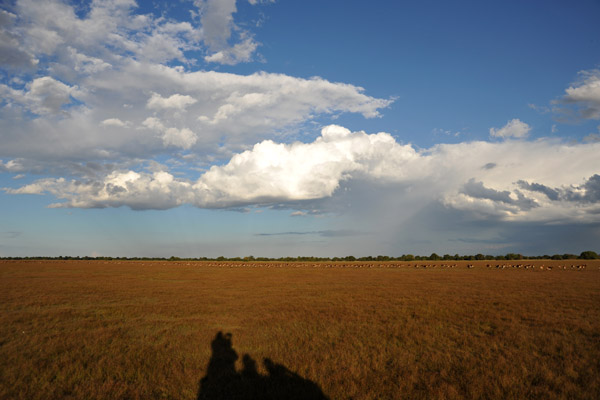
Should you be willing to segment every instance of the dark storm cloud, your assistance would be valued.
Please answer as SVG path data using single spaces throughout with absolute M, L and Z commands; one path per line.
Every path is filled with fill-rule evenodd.
M 526 211 L 539 206 L 534 200 L 527 198 L 520 192 L 515 192 L 517 199 L 512 199 L 510 191 L 498 191 L 484 186 L 483 182 L 479 182 L 471 178 L 463 187 L 462 193 L 474 198 L 493 200 L 491 201 L 498 202 L 517 207 L 522 211 Z
M 521 189 L 531 191 L 543 193 L 551 200 L 556 201 L 560 200 L 565 201 L 583 203 L 596 203 L 600 202 L 600 175 L 594 173 L 582 186 L 573 186 L 569 188 L 551 188 L 542 184 L 536 183 L 531 183 L 521 180 L 516 183 Z
M 544 185 L 536 183 L 529 183 L 520 179 L 516 184 L 522 189 L 530 191 L 539 192 L 545 194 L 549 199 L 554 201 L 559 200 L 559 192 L 556 190 Z
M 357 231 L 351 230 L 322 230 L 318 231 L 291 231 L 285 232 L 263 233 L 258 233 L 254 236 L 279 236 L 302 235 L 315 235 L 323 237 L 344 237 L 361 235 L 362 233 Z
M 500 219 L 484 219 L 476 218 L 468 211 L 454 209 L 433 203 L 426 207 L 405 223 L 411 229 L 398 231 L 393 240 L 398 243 L 403 243 L 406 237 L 411 237 L 416 241 L 429 238 L 436 244 L 435 248 L 425 245 L 407 247 L 403 248 L 399 246 L 400 252 L 427 255 L 433 252 L 440 254 L 474 254 L 479 253 L 496 255 L 511 253 L 520 253 L 526 255 L 562 254 L 566 253 L 577 254 L 587 250 L 600 251 L 600 223 L 548 224 L 534 221 L 528 222 L 508 221 Z
M 576 192 L 572 190 L 566 190 L 566 198 L 571 201 L 577 201 L 587 203 L 593 203 L 600 202 L 600 175 L 595 174 L 586 181 L 579 189 L 583 189 L 585 193 Z

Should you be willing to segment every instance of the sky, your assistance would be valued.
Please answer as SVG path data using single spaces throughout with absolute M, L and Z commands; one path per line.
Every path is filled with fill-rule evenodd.
M 599 1 L 469 1 L 215 0 L 141 1 L 127 0 L 9 0 L 0 2 L 0 256 L 239 257 L 352 256 L 419 254 L 561 254 L 600 250 L 600 5 Z

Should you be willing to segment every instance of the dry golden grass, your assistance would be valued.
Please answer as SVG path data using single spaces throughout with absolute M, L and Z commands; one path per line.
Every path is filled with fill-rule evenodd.
M 515 261 L 378 263 L 271 263 L 48 261 L 0 261 L 0 399 L 139 399 L 148 398 L 197 399 L 202 378 L 206 376 L 217 332 L 231 333 L 234 356 L 237 372 L 242 370 L 244 353 L 255 359 L 261 378 L 272 374 L 262 361 L 268 359 L 294 373 L 332 399 L 449 399 L 478 398 L 599 399 L 600 391 L 600 261 L 540 261 Z M 536 264 L 536 269 L 512 268 L 496 269 L 496 264 Z M 587 264 L 585 270 L 571 269 L 572 265 Z M 551 272 L 538 266 L 555 265 Z M 452 264 L 456 268 L 442 268 L 441 264 Z

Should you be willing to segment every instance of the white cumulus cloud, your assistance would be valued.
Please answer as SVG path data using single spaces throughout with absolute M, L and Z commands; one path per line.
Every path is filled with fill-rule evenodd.
M 518 119 L 513 119 L 508 121 L 506 125 L 499 129 L 495 128 L 490 128 L 489 132 L 491 137 L 508 138 L 512 137 L 517 138 L 523 138 L 527 136 L 531 129 L 529 125 L 523 122 Z
M 40 62 L 28 51 L 23 49 L 21 35 L 17 32 L 12 31 L 15 21 L 16 15 L 4 10 L 0 10 L 0 65 L 11 68 L 33 68 Z
M 157 93 L 153 93 L 152 97 L 148 100 L 147 104 L 147 108 L 156 110 L 167 109 L 172 109 L 183 110 L 188 106 L 193 104 L 198 101 L 192 97 L 188 95 L 174 94 L 166 98 L 163 97 Z
M 203 28 L 204 36 L 204 40 L 211 52 L 204 58 L 207 62 L 233 65 L 243 62 L 251 61 L 254 53 L 259 45 L 248 31 L 237 26 L 234 21 L 233 14 L 237 11 L 236 0 L 196 0 L 195 4 L 199 7 L 200 13 L 200 20 Z M 236 32 L 238 37 L 232 46 L 230 43 L 232 32 Z M 258 4 L 255 0 L 252 5 Z
M 37 78 L 28 83 L 25 90 L 16 90 L 11 88 L 6 85 L 0 85 L 0 93 L 2 93 L 5 101 L 22 106 L 29 111 L 39 115 L 48 114 L 56 114 L 60 112 L 63 106 L 71 103 L 71 96 L 77 89 L 67 85 L 51 77 L 47 76 L 45 77 Z
M 586 119 L 600 119 L 600 70 L 590 70 L 580 72 L 581 80 L 565 90 L 566 93 L 559 103 L 566 105 L 570 105 L 575 106 L 578 111 L 580 117 Z
M 250 61 L 254 52 L 255 52 L 259 44 L 251 37 L 247 37 L 241 42 L 236 44 L 232 47 L 219 51 L 205 57 L 205 61 L 229 65 L 234 65 L 242 62 L 246 62 Z
M 411 146 L 400 146 L 388 133 L 382 133 L 369 135 L 363 132 L 352 133 L 344 127 L 332 125 L 323 129 L 320 137 L 311 143 L 295 143 L 287 145 L 268 140 L 255 145 L 252 149 L 236 155 L 225 166 L 215 166 L 205 173 L 194 186 L 206 194 L 205 201 L 210 204 L 227 203 L 248 203 L 313 199 L 331 196 L 338 187 L 341 180 L 354 176 L 367 176 L 379 178 L 395 178 L 401 173 L 397 167 L 418 156 Z
M 53 207 L 120 207 L 163 209 L 188 204 L 205 208 L 221 208 L 251 205 L 287 204 L 301 212 L 315 212 L 313 201 L 340 196 L 342 187 L 351 184 L 356 189 L 365 184 L 371 190 L 379 184 L 388 188 L 397 188 L 389 200 L 398 204 L 398 213 L 409 212 L 401 204 L 428 204 L 433 201 L 448 208 L 470 213 L 478 218 L 562 223 L 600 221 L 600 172 L 596 160 L 600 144 L 566 144 L 550 140 L 493 142 L 472 142 L 438 145 L 429 149 L 417 150 L 413 146 L 400 144 L 388 133 L 352 132 L 340 126 L 332 125 L 322 129 L 320 137 L 310 143 L 283 144 L 268 140 L 258 143 L 250 150 L 234 155 L 227 164 L 213 166 L 195 181 L 178 177 L 163 169 L 152 171 L 113 171 L 101 179 L 84 181 L 48 178 L 14 189 L 4 189 L 11 194 L 32 194 L 49 193 L 63 201 Z M 547 164 L 548 154 L 560 159 L 561 163 Z M 344 193 L 344 201 L 352 201 L 352 196 Z M 308 201 L 306 208 L 298 207 L 301 201 Z M 375 197 L 387 196 L 383 191 Z
M 196 143 L 197 139 L 197 135 L 188 128 L 179 129 L 174 127 L 166 127 L 161 120 L 155 117 L 149 117 L 143 121 L 142 125 L 150 129 L 160 132 L 164 146 L 173 146 L 188 149 Z
M 197 140 L 197 136 L 190 129 L 186 128 L 179 129 L 175 128 L 167 128 L 162 137 L 164 142 L 165 146 L 170 146 L 170 145 L 182 148 L 187 149 L 191 148 Z
M 108 118 L 110 119 L 106 119 L 101 122 L 101 125 L 105 126 L 120 127 L 124 127 L 128 125 L 126 122 L 124 122 L 117 118 Z
M 305 79 L 279 74 L 259 72 L 243 75 L 198 69 L 198 55 L 219 58 L 224 63 L 249 60 L 257 45 L 250 32 L 236 26 L 233 20 L 235 1 L 198 1 L 201 11 L 200 26 L 187 22 L 139 12 L 135 1 L 93 1 L 87 10 L 76 10 L 72 4 L 58 0 L 17 0 L 11 13 L 3 12 L 0 18 L 1 31 L 10 36 L 7 53 L 21 52 L 20 66 L 29 65 L 32 71 L 0 83 L 0 157 L 7 159 L 25 159 L 38 170 L 46 161 L 48 169 L 79 163 L 83 160 L 124 164 L 132 159 L 147 160 L 170 155 L 178 149 L 192 150 L 200 156 L 213 157 L 250 146 L 266 138 L 276 138 L 283 132 L 296 129 L 316 117 L 329 114 L 357 113 L 369 118 L 379 116 L 392 100 L 371 97 L 358 86 L 317 78 Z M 8 69 L 7 74 L 16 74 L 18 70 Z

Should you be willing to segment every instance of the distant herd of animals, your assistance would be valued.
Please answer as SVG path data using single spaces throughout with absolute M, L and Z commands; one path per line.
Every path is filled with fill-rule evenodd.
M 580 264 L 576 265 L 572 264 L 569 268 L 567 265 L 559 265 L 555 266 L 547 265 L 549 266 L 541 265 L 538 266 L 530 264 L 516 264 L 514 265 L 498 264 L 494 267 L 498 269 L 513 268 L 534 269 L 539 268 L 539 270 L 552 270 L 553 268 L 567 270 L 567 269 L 580 270 L 584 269 L 588 266 L 585 264 Z M 485 266 L 492 269 L 492 265 L 488 264 Z M 474 266 L 470 265 L 468 266 L 471 268 Z
M 407 267 L 429 269 L 427 268 L 456 268 L 465 267 L 465 265 L 455 264 L 449 264 L 399 263 L 308 263 L 304 262 L 272 263 L 266 263 L 244 262 L 240 263 L 230 262 L 222 263 L 216 262 L 214 263 L 206 263 L 205 266 L 239 268 L 255 268 L 259 267 L 276 268 L 310 267 L 317 268 L 405 268 Z M 554 265 L 516 264 L 486 264 L 485 267 L 490 268 L 503 269 L 512 268 L 517 269 L 550 270 L 554 269 L 565 270 L 585 270 L 588 264 Z M 475 268 L 475 264 L 467 264 L 465 268 L 470 269 Z M 193 263 L 184 263 L 187 265 L 193 265 Z
M 414 263 L 408 262 L 366 262 L 362 261 L 354 262 L 311 262 L 303 261 L 297 262 L 293 261 L 289 262 L 237 261 L 194 261 L 190 262 L 186 261 L 101 261 L 104 264 L 127 264 L 132 263 L 139 266 L 151 265 L 174 266 L 196 266 L 198 265 L 210 267 L 233 268 L 342 268 L 415 268 L 430 269 L 463 268 L 472 269 L 477 267 L 472 263 L 443 263 L 439 264 L 434 262 L 426 263 L 418 262 Z M 550 265 L 526 263 L 489 263 L 484 266 L 490 269 L 518 269 L 548 271 L 555 269 L 560 270 L 574 270 L 578 271 L 585 270 L 588 264 L 583 263 Z M 48 261 L 38 260 L 21 260 L 17 262 L 36 263 L 41 264 Z M 76 262 L 88 264 L 94 263 L 99 261 L 87 260 L 81 260 Z M 69 263 L 75 261 L 59 260 L 51 260 L 55 263 Z M 16 262 L 13 260 L 0 260 L 0 263 Z M 600 263 L 595 263 L 590 267 L 594 268 L 597 265 L 600 270 Z M 476 266 L 481 268 L 484 264 L 480 264 Z

